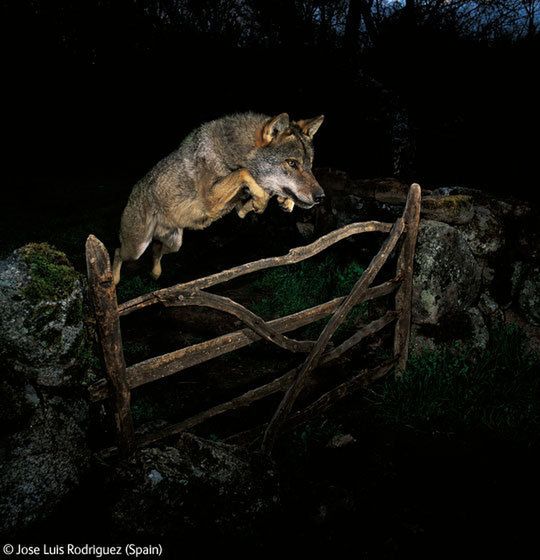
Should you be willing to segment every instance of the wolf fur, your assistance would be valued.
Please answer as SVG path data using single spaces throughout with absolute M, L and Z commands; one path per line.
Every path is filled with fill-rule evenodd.
M 161 256 L 177 251 L 181 248 L 184 229 L 203 229 L 233 209 L 243 218 L 250 211 L 263 212 L 270 197 L 276 196 L 283 209 L 291 212 L 295 204 L 308 208 L 319 202 L 325 194 L 311 171 L 313 160 L 312 138 L 323 121 L 324 116 L 293 122 L 285 112 L 274 117 L 252 113 L 242 113 L 228 116 L 203 124 L 188 135 L 178 149 L 162 160 L 134 186 L 121 218 L 120 235 L 120 247 L 114 252 L 113 275 L 115 284 L 119 283 L 122 261 L 138 259 L 153 241 L 153 260 L 152 276 L 157 279 L 161 273 Z

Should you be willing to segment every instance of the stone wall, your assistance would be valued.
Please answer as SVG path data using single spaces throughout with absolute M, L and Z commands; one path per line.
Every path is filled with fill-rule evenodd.
M 534 348 L 540 349 L 540 222 L 537 210 L 523 201 L 491 197 L 478 190 L 454 187 L 431 190 L 423 188 L 422 217 L 414 268 L 413 343 L 415 348 L 431 347 L 450 340 L 470 343 L 477 348 L 484 348 L 489 338 L 489 327 L 502 321 L 518 323 Z M 344 172 L 326 169 L 317 174 L 327 194 L 327 202 L 311 216 L 303 218 L 317 226 L 309 229 L 302 220 L 299 231 L 309 231 L 313 238 L 325 232 L 352 222 L 378 219 L 393 222 L 402 212 L 408 187 L 394 179 L 362 181 L 350 179 Z

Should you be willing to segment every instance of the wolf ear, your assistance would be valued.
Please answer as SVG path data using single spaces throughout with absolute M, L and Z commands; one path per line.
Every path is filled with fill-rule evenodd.
M 296 123 L 301 129 L 303 133 L 307 135 L 311 139 L 312 139 L 324 120 L 324 115 L 321 115 L 311 119 L 300 120 Z
M 289 116 L 287 113 L 282 113 L 267 121 L 264 126 L 261 132 L 262 144 L 264 146 L 270 144 L 270 142 L 289 127 L 290 123 Z

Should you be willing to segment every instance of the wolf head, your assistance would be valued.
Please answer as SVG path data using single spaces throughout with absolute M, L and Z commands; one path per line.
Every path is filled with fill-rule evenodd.
M 324 192 L 311 171 L 313 160 L 313 148 L 312 143 L 313 137 L 324 120 L 322 115 L 315 118 L 293 122 L 285 112 L 267 120 L 258 133 L 255 149 L 251 152 L 248 164 L 248 169 L 261 187 L 271 194 L 290 198 L 299 206 L 303 208 L 310 208 L 321 201 L 324 196 Z

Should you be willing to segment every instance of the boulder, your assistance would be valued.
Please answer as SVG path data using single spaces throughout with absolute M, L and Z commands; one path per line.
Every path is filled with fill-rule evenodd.
M 314 236 L 315 231 L 315 227 L 313 223 L 309 222 L 302 222 L 298 221 L 296 225 L 298 231 L 303 238 L 307 240 L 311 240 Z
M 513 244 L 520 259 L 526 262 L 540 262 L 540 221 L 537 214 L 532 213 L 516 219 L 514 229 L 511 233 Z
M 511 295 L 513 299 L 517 299 L 522 286 L 524 277 L 527 271 L 527 265 L 521 261 L 517 261 L 512 264 L 511 269 Z
M 444 318 L 465 311 L 474 305 L 479 293 L 481 282 L 481 270 L 469 247 L 467 241 L 457 228 L 441 222 L 427 220 L 421 222 L 414 264 L 413 297 L 413 322 L 417 324 L 428 324 L 435 325 L 442 322 Z
M 25 376 L 42 386 L 59 386 L 73 382 L 72 376 L 77 370 L 71 367 L 75 365 L 84 340 L 82 287 L 79 275 L 70 264 L 65 255 L 45 244 L 28 244 L 0 263 L 0 338 L 3 355 L 13 370 L 23 372 Z
M 3 438 L 0 447 L 2 462 L 0 469 L 0 534 L 11 534 L 48 518 L 64 500 L 77 488 L 89 465 L 90 455 L 87 443 L 88 406 L 82 398 L 68 398 L 46 394 L 38 394 L 30 384 L 23 387 L 26 418 L 25 424 Z
M 485 291 L 480 296 L 478 304 L 478 308 L 489 325 L 489 326 L 493 328 L 503 323 L 505 318 L 503 310 L 501 308 L 493 298 L 489 292 Z
M 254 534 L 258 525 L 270 514 L 275 511 L 279 503 L 279 488 L 272 464 L 262 457 L 234 446 L 202 439 L 189 434 L 183 434 L 175 447 L 156 448 L 140 450 L 130 459 L 116 468 L 113 478 L 114 485 L 121 488 L 120 494 L 112 507 L 113 524 L 117 533 L 131 537 L 149 535 L 165 538 L 189 538 L 202 531 L 206 538 L 213 536 L 248 536 Z
M 526 320 L 531 323 L 536 325 L 540 325 L 540 266 L 528 266 L 523 270 L 520 285 L 518 292 L 518 302 L 520 311 Z
M 332 224 L 333 228 L 337 228 L 342 227 L 350 223 L 366 220 L 366 212 L 369 211 L 369 204 L 358 195 L 350 194 L 332 198 L 330 202 L 331 206 L 331 213 L 334 223 Z
M 411 347 L 414 352 L 435 351 L 443 345 L 450 345 L 459 352 L 464 348 L 474 351 L 470 354 L 473 358 L 486 348 L 489 341 L 489 331 L 485 319 L 478 308 L 474 307 L 446 317 L 437 325 L 413 325 L 411 333 Z
M 461 229 L 470 247 L 473 254 L 479 257 L 489 257 L 495 254 L 501 250 L 504 244 L 504 229 L 502 223 L 489 208 L 481 206 L 476 206 L 473 218 L 467 225 Z
M 83 296 L 80 278 L 63 254 L 46 245 L 31 244 L 19 250 L 0 263 L 0 454 L 0 533 L 12 533 L 48 517 L 78 484 L 89 463 L 87 437 L 88 407 L 81 391 L 88 353 L 83 324 Z

